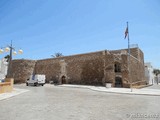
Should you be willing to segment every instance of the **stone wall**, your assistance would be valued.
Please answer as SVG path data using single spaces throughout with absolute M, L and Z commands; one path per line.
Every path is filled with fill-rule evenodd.
M 51 58 L 53 59 L 38 60 L 36 63 L 34 71 L 35 74 L 45 74 L 46 76 L 46 82 L 48 82 L 52 80 L 57 80 L 59 79 L 60 71 L 60 64 L 59 59 L 55 58 Z
M 12 63 L 12 68 L 11 72 L 12 70 L 12 75 L 14 78 L 14 83 L 23 83 L 28 79 L 31 74 L 33 74 L 33 73 L 35 66 L 36 61 L 34 60 L 26 60 L 23 59 L 19 60 L 13 60 Z
M 114 83 L 115 76 L 114 67 L 114 55 L 109 53 L 110 52 L 105 52 L 107 53 L 103 54 L 104 58 L 104 69 L 105 67 L 104 71 L 103 84 L 108 83 Z
M 120 56 L 122 57 L 121 65 L 121 69 L 123 82 L 123 87 L 128 87 L 126 88 L 130 87 L 129 73 L 128 64 L 128 55 L 124 55 Z
M 102 51 L 84 54 L 83 54 L 68 56 L 39 60 L 36 61 L 32 60 L 13 60 L 12 67 L 13 65 L 12 70 L 15 81 L 16 82 L 25 82 L 26 79 L 32 74 L 45 74 L 46 76 L 46 82 L 48 82 L 52 80 L 55 80 L 62 84 L 62 80 L 63 76 L 65 79 L 65 83 L 74 84 L 96 85 L 103 85 L 107 82 L 111 82 L 113 87 L 115 86 L 115 78 L 118 77 L 122 79 L 123 83 L 123 87 L 130 87 L 130 83 L 131 81 L 135 83 L 136 84 L 140 84 L 140 82 L 145 85 L 144 70 L 144 64 L 143 53 L 139 48 L 130 49 L 132 54 L 130 58 L 130 68 L 128 68 L 128 56 L 127 52 L 121 52 L 128 49 L 126 49 L 113 51 Z M 116 71 L 115 73 L 115 64 L 118 63 L 121 67 L 121 71 L 117 73 Z
M 144 62 L 144 56 L 142 51 L 137 47 L 135 48 L 130 48 L 130 54 L 134 57 L 138 59 L 139 61 Z M 119 50 L 114 50 L 110 51 L 110 53 L 115 54 L 121 54 L 125 51 L 127 55 L 128 51 L 128 49 L 121 49 Z
M 94 52 L 96 53 L 85 54 L 73 56 L 67 57 L 63 60 L 65 60 L 67 64 L 67 70 L 66 68 L 68 78 L 68 82 L 71 84 L 80 84 L 97 85 L 102 85 L 103 71 L 103 59 L 102 52 Z
M 94 52 L 96 53 L 83 54 L 70 56 L 64 57 L 55 58 L 42 60 L 38 60 L 35 66 L 35 74 L 45 74 L 46 76 L 46 81 L 48 82 L 51 80 L 58 80 L 61 84 L 61 77 L 64 76 L 66 77 L 66 82 L 72 84 L 85 84 L 102 85 L 103 71 L 103 59 L 102 52 Z M 64 71 L 62 70 L 65 69 Z
M 134 86 L 134 84 L 144 84 L 148 83 L 146 82 L 144 74 L 146 74 L 143 72 L 145 72 L 144 68 L 145 70 L 144 66 L 144 62 L 142 62 L 142 61 L 131 56 L 130 59 L 131 64 L 130 65 L 130 79 Z

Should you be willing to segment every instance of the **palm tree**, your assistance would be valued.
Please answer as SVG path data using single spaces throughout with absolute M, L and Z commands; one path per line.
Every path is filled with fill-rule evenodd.
M 158 75 L 160 74 L 160 70 L 158 69 L 154 69 L 153 72 L 156 76 L 157 82 L 158 85 Z
M 55 58 L 60 57 L 64 56 L 63 55 L 62 53 L 58 52 L 53 55 L 50 55 Z

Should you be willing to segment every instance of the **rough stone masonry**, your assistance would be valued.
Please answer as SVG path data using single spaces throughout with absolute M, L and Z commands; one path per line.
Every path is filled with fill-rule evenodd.
M 12 75 L 15 79 L 15 83 L 23 83 L 28 79 L 31 74 L 45 74 L 46 76 L 46 82 L 53 81 L 58 81 L 59 84 L 73 84 L 94 85 L 99 85 L 101 86 L 106 84 L 104 83 L 111 83 L 113 88 L 114 87 L 130 87 L 132 82 L 132 85 L 142 85 L 146 84 L 146 81 L 144 75 L 144 56 L 142 51 L 137 47 L 133 48 L 131 48 L 131 55 L 129 56 L 127 52 L 127 49 L 116 50 L 110 51 L 107 50 L 89 53 L 69 56 L 65 56 L 56 58 L 45 59 L 41 60 L 27 60 L 23 59 L 13 60 L 12 63 Z

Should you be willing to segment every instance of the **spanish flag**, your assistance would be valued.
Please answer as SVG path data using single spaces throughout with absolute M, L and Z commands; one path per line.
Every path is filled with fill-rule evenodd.
M 124 38 L 125 40 L 128 34 L 128 25 L 125 31 L 125 38 Z

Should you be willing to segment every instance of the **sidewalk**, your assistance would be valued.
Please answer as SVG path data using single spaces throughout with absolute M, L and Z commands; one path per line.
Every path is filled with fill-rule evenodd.
M 81 88 L 88 89 L 101 92 L 113 93 L 120 94 L 124 94 L 137 95 L 141 95 L 156 96 L 160 96 L 160 89 L 143 88 L 139 89 L 133 89 L 131 93 L 131 89 L 129 88 L 110 88 L 95 86 L 79 85 L 72 85 L 68 84 L 64 84 L 62 85 L 56 85 L 59 87 L 66 87 L 77 88 Z M 12 92 L 8 93 L 4 93 L 0 94 L 0 100 L 9 99 L 7 98 L 13 97 L 15 96 L 29 91 L 30 90 L 22 89 L 14 88 L 14 90 Z M 53 87 L 53 85 L 47 84 L 46 83 L 45 87 Z
M 113 93 L 124 94 L 138 95 L 142 95 L 155 96 L 160 96 L 160 89 L 149 89 L 145 88 L 137 89 L 132 89 L 132 93 L 130 88 L 108 88 L 104 87 L 92 86 L 78 85 L 74 85 L 64 84 L 62 85 L 57 85 L 61 87 L 65 87 L 80 88 L 91 89 L 91 90 L 103 92 Z
M 12 92 L 9 92 L 0 94 L 0 100 L 8 99 L 8 98 L 21 94 L 25 92 L 26 92 L 30 91 L 25 89 L 20 89 L 14 88 Z

